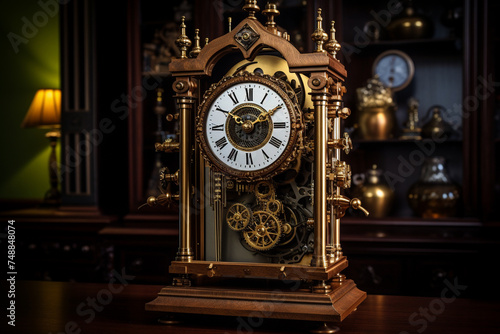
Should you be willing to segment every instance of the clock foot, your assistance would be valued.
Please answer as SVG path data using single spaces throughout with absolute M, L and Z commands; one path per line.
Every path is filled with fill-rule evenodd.
M 340 331 L 340 328 L 329 323 L 323 322 L 322 325 L 321 325 L 315 329 L 313 329 L 309 331 L 310 333 L 319 334 L 325 334 L 336 333 Z

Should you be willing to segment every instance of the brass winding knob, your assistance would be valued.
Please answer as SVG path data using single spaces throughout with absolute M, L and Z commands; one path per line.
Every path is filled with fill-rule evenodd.
M 365 208 L 361 206 L 361 202 L 362 201 L 357 198 L 350 199 L 347 197 L 343 195 L 332 195 L 334 196 L 329 196 L 327 200 L 330 202 L 333 202 L 333 205 L 336 206 L 336 211 L 335 213 L 339 219 L 340 218 L 343 217 L 347 208 L 352 207 L 353 209 L 360 210 L 368 217 L 369 213 Z
M 337 115 L 343 119 L 347 119 L 351 114 L 351 110 L 349 108 L 345 107 L 339 110 L 338 109 Z
M 166 193 L 161 194 L 157 197 L 153 196 L 148 197 L 145 204 L 142 205 L 138 208 L 140 209 L 147 205 L 147 206 L 152 207 L 159 205 L 161 206 L 165 206 L 169 207 L 174 201 L 178 201 L 179 199 L 179 195 L 177 194 L 171 194 L 170 192 L 166 192 Z
M 337 149 L 342 149 L 347 154 L 349 154 L 353 147 L 352 141 L 348 133 L 346 131 L 343 136 L 344 137 L 340 139 L 336 139 L 328 141 L 328 145 L 332 148 Z
M 353 148 L 352 140 L 347 132 L 344 132 L 344 135 L 342 141 L 344 147 L 343 148 L 345 153 L 348 155 Z
M 360 210 L 367 216 L 369 215 L 369 212 L 364 208 L 360 205 L 362 204 L 360 199 L 357 198 L 353 198 L 350 202 L 350 204 L 353 209 Z

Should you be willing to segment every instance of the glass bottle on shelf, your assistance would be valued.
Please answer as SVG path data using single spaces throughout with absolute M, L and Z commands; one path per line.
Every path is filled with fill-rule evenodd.
M 460 187 L 451 180 L 445 165 L 445 158 L 440 156 L 428 158 L 424 163 L 421 174 L 420 179 L 410 187 L 408 194 L 409 205 L 415 213 L 417 215 L 424 218 L 443 218 L 456 216 L 460 197 Z

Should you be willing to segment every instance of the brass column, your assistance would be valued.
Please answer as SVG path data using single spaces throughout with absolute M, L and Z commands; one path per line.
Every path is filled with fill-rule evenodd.
M 327 93 L 313 95 L 312 98 L 314 105 L 314 120 L 315 124 L 314 143 L 314 206 L 313 210 L 314 216 L 314 252 L 312 261 L 312 265 L 316 267 L 327 267 L 326 247 L 327 237 L 327 179 L 326 181 L 327 165 Z
M 337 217 L 337 214 L 333 214 L 335 210 L 331 210 L 331 219 L 334 219 L 333 234 L 333 238 L 331 241 L 333 246 L 335 258 L 336 261 L 342 254 L 342 249 L 340 243 L 340 217 Z M 336 116 L 333 120 L 333 136 L 334 140 L 340 140 L 341 136 L 340 134 L 341 128 L 340 121 L 340 117 Z M 334 152 L 334 160 L 339 161 L 341 160 L 341 152 L 340 148 L 336 148 Z M 335 195 L 340 195 L 340 187 L 337 186 L 335 190 Z M 340 106 L 337 106 L 337 111 L 338 111 Z
M 191 176 L 191 169 L 192 134 L 191 131 L 192 127 L 191 116 L 193 112 L 194 99 L 190 97 L 178 97 L 177 100 L 179 110 L 180 122 L 180 147 L 180 167 L 179 176 L 180 180 L 179 187 L 179 247 L 176 259 L 179 261 L 190 261 L 194 259 L 194 253 L 192 245 L 193 234 L 193 219 L 191 211 L 192 207 Z

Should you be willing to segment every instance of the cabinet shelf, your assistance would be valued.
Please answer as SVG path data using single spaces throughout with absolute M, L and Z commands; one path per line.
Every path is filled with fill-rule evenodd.
M 437 219 L 430 219 L 414 217 L 394 217 L 374 218 L 345 216 L 342 221 L 342 224 L 346 225 L 387 226 L 415 226 L 448 227 L 479 227 L 483 225 L 478 218 L 464 218 L 456 217 Z
M 415 39 L 393 40 L 384 40 L 372 41 L 363 45 L 363 47 L 374 48 L 401 47 L 416 46 L 420 47 L 428 45 L 434 47 L 443 48 L 456 47 L 461 45 L 461 40 L 456 38 L 428 38 L 424 39 Z M 353 41 L 346 41 L 340 44 L 345 44 L 351 46 L 356 46 L 357 43 Z
M 407 140 L 393 139 L 379 140 L 357 139 L 353 139 L 353 144 L 356 145 L 356 144 L 363 145 L 405 145 L 410 144 L 421 143 L 426 141 L 426 139 L 420 140 Z M 464 142 L 460 139 L 449 139 L 451 140 L 446 140 L 442 142 L 438 142 L 434 141 L 436 144 L 441 145 L 451 144 L 452 145 L 457 144 L 461 144 Z
M 142 73 L 143 77 L 151 76 L 156 77 L 163 78 L 170 77 L 171 75 L 170 71 L 154 72 L 156 71 L 146 71 Z

